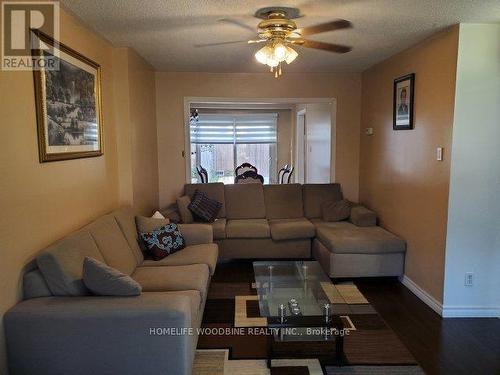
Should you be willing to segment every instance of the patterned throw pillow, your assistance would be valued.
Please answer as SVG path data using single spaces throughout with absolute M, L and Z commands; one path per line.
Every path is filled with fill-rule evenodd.
M 223 204 L 215 200 L 210 198 L 204 193 L 198 190 L 196 190 L 188 207 L 189 209 L 198 220 L 206 222 L 214 222 Z
M 140 235 L 148 252 L 149 252 L 154 260 L 160 260 L 171 254 L 181 250 L 186 247 L 185 241 L 176 224 L 172 223 L 156 229 L 148 233 L 141 233 Z

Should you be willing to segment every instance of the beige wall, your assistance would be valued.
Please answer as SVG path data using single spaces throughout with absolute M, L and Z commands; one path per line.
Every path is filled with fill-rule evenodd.
M 271 74 L 217 73 L 183 73 L 157 72 L 156 77 L 159 175 L 160 191 L 160 205 L 165 206 L 174 200 L 181 192 L 186 179 L 185 174 L 185 163 L 182 154 L 184 147 L 184 97 L 253 98 L 316 98 L 321 97 L 336 98 L 337 102 L 336 157 L 337 161 L 336 172 L 337 181 L 341 183 L 347 198 L 358 200 L 359 164 L 360 87 L 360 74 L 344 74 L 325 73 L 293 74 L 287 73 L 279 80 L 274 79 Z
M 133 50 L 128 48 L 117 48 L 114 52 L 114 64 L 116 72 L 120 72 L 119 79 L 115 79 L 115 100 L 120 109 L 117 113 L 117 123 L 120 127 L 118 148 L 120 157 L 119 163 L 120 177 L 120 202 L 131 204 L 143 214 L 148 214 L 158 208 L 158 173 L 155 88 L 155 77 L 153 68 Z
M 21 269 L 45 246 L 102 214 L 119 206 L 123 190 L 123 196 L 133 194 L 133 201 L 144 210 L 157 206 L 156 141 L 154 95 L 154 76 L 149 67 L 128 51 L 125 55 L 130 59 L 121 65 L 116 63 L 115 49 L 106 41 L 84 27 L 73 17 L 61 11 L 61 41 L 101 65 L 102 71 L 102 93 L 104 136 L 104 156 L 98 157 L 39 164 L 33 82 L 32 72 L 12 72 L 0 71 L 0 127 L 4 136 L 0 137 L 0 147 L 2 154 L 0 161 L 0 206 L 2 212 L 0 218 L 0 373 L 7 375 L 4 336 L 2 322 L 3 313 L 18 301 L 21 295 Z M 119 99 L 127 96 L 125 91 L 116 93 L 116 81 L 127 81 L 132 91 L 129 95 L 134 104 L 130 109 L 128 103 Z M 132 124 L 128 140 L 135 136 L 133 144 L 122 148 L 122 143 L 128 136 L 121 124 L 121 119 Z M 119 167 L 132 162 L 134 167 L 129 177 L 119 178 L 124 169 Z M 122 151 L 128 147 L 133 150 L 127 154 Z M 132 175 L 135 183 L 130 187 Z M 120 162 L 123 156 L 125 163 Z
M 407 240 L 408 248 L 406 258 L 405 275 L 442 303 L 443 295 L 444 261 L 447 218 L 447 208 L 450 172 L 450 152 L 453 117 L 458 39 L 458 27 L 454 27 L 365 71 L 362 76 L 362 122 L 360 164 L 360 198 L 363 203 L 378 212 L 382 225 Z M 412 72 L 416 73 L 415 92 L 415 129 L 410 131 L 392 131 L 393 79 Z M 444 162 L 436 161 L 436 147 L 445 147 Z M 374 127 L 374 136 L 367 136 L 362 133 L 366 127 Z
M 99 63 L 102 69 L 102 91 L 104 138 L 104 155 L 100 157 L 39 164 L 33 82 L 32 72 L 10 72 L 0 71 L 0 86 L 1 98 L 0 113 L 2 133 L 7 135 L 0 138 L 0 147 L 2 154 L 0 161 L 0 204 L 2 211 L 0 222 L 1 261 L 0 266 L 0 288 L 2 295 L 0 302 L 0 315 L 12 306 L 20 296 L 20 273 L 22 268 L 41 248 L 81 225 L 118 205 L 118 182 L 116 136 L 117 131 L 114 118 L 112 53 L 111 45 L 99 37 L 83 28 L 75 19 L 61 12 L 61 41 Z M 5 365 L 5 358 L 2 351 L 1 363 Z
M 278 143 L 277 150 L 277 171 L 286 164 L 292 164 L 292 143 L 293 127 L 294 123 L 292 120 L 292 110 L 286 109 L 281 109 L 276 111 L 278 113 L 277 130 L 277 139 Z

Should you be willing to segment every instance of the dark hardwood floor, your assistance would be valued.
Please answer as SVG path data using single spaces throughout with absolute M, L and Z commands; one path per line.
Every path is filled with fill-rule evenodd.
M 395 278 L 368 278 L 353 280 L 358 287 L 390 328 L 394 331 L 416 359 L 428 375 L 500 375 L 500 318 L 482 319 L 466 318 L 443 319 L 404 286 Z M 253 277 L 252 262 L 234 262 L 219 264 L 213 280 L 229 282 L 241 282 Z
M 453 318 L 443 319 L 419 299 L 396 279 L 355 279 L 355 283 L 385 321 L 396 333 L 420 364 L 427 374 L 463 375 L 500 375 L 500 318 Z

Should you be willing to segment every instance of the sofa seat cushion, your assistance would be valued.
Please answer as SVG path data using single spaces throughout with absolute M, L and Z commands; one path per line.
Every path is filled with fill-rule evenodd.
M 300 239 L 311 238 L 315 236 L 315 228 L 313 224 L 308 220 L 304 218 L 300 218 L 298 219 L 282 219 L 270 220 L 269 223 L 271 232 L 271 236 L 273 240 L 285 240 Z
M 333 253 L 342 254 L 373 254 L 396 253 L 405 252 L 406 248 L 405 241 L 384 229 L 378 226 L 372 227 L 358 227 L 348 222 L 331 222 L 326 224 L 324 223 L 316 227 L 317 237 L 319 241 Z
M 221 218 L 209 224 L 212 226 L 213 232 L 213 237 L 215 240 L 224 239 L 226 238 L 226 219 L 222 218 Z
M 174 266 L 198 264 L 204 264 L 208 266 L 212 275 L 214 272 L 216 267 L 218 256 L 218 248 L 217 244 L 212 243 L 210 244 L 202 244 L 190 246 L 187 247 L 181 251 L 173 253 L 169 256 L 158 261 L 147 259 L 142 263 L 141 267 L 164 266 Z
M 138 267 L 132 275 L 132 278 L 138 282 L 142 287 L 143 292 L 179 291 L 188 290 L 196 290 L 200 292 L 204 301 L 207 292 L 209 277 L 209 269 L 207 265 L 203 264 L 192 264 L 194 265 L 172 266 Z
M 270 238 L 270 227 L 266 219 L 240 219 L 238 220 L 228 220 L 226 227 L 226 238 Z

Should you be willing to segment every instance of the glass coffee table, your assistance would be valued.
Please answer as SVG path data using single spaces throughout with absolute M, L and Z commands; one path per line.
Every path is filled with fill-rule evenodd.
M 346 331 L 343 320 L 336 312 L 336 306 L 342 306 L 341 310 L 343 315 L 348 311 L 348 305 L 317 261 L 255 261 L 253 265 L 255 277 L 255 283 L 258 296 L 260 315 L 267 319 L 268 328 L 272 330 L 273 334 L 268 336 L 267 359 L 267 364 L 270 368 L 273 352 L 273 343 L 278 342 L 298 342 L 325 341 L 330 342 L 334 345 L 335 353 L 332 364 L 341 365 L 346 362 L 344 351 L 344 337 Z

